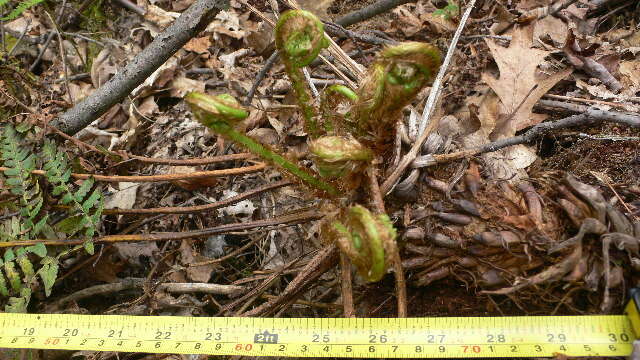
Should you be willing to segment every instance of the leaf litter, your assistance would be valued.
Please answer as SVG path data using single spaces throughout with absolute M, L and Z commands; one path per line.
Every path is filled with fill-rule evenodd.
M 617 125 L 601 125 L 556 132 L 534 144 L 519 145 L 458 162 L 423 169 L 409 198 L 393 195 L 386 198 L 387 210 L 400 232 L 404 268 L 410 280 L 410 316 L 482 315 L 559 313 L 570 314 L 619 312 L 624 300 L 623 286 L 639 285 L 640 152 L 637 140 L 608 141 L 606 136 L 638 137 L 637 131 Z M 473 13 L 444 85 L 445 100 L 438 107 L 440 143 L 431 150 L 455 152 L 511 137 L 538 124 L 572 114 L 539 106 L 542 99 L 562 99 L 567 103 L 631 111 L 638 110 L 640 34 L 632 11 L 625 7 L 616 17 L 578 2 L 555 15 L 513 25 L 520 14 L 549 5 L 548 1 L 525 0 L 506 3 L 484 2 Z M 215 94 L 226 92 L 243 100 L 273 48 L 270 24 L 241 2 L 233 0 L 229 9 L 219 13 L 206 30 L 190 41 L 125 100 L 84 130 L 80 138 L 89 144 L 154 158 L 202 158 L 244 151 L 210 133 L 192 119 L 180 97 L 192 89 Z M 115 282 L 133 276 L 161 281 L 259 285 L 274 272 L 283 271 L 263 294 L 276 297 L 320 247 L 317 223 L 233 232 L 206 238 L 184 241 L 118 244 L 115 251 L 120 260 L 96 260 L 100 269 L 111 266 L 118 271 L 84 279 L 72 267 L 87 259 L 79 255 L 61 265 L 58 274 L 70 274 L 52 291 L 54 299 L 102 281 Z M 143 18 L 109 3 L 101 6 L 109 15 L 102 25 L 105 33 L 97 39 L 107 46 L 94 48 L 80 37 L 69 41 L 83 51 L 77 56 L 65 45 L 74 73 L 88 73 L 87 77 L 68 81 L 76 101 L 95 91 L 192 3 L 192 1 L 137 1 L 147 11 Z M 301 187 L 287 186 L 207 213 L 169 214 L 153 219 L 129 215 L 106 216 L 103 232 L 110 234 L 185 231 L 264 219 L 319 206 Z M 269 169 L 258 173 L 177 183 L 120 184 L 112 189 L 107 208 L 143 208 L 199 205 L 222 200 L 279 180 L 279 172 Z M 303 160 L 307 149 L 299 112 L 291 103 L 291 88 L 280 64 L 266 74 L 251 105 L 251 118 L 243 125 L 256 138 Z M 437 2 L 422 1 L 402 6 L 348 29 L 398 40 L 430 41 L 445 50 L 460 18 L 435 15 Z M 190 303 L 191 314 L 212 314 L 231 300 L 225 297 L 196 295 L 184 301 L 175 294 L 139 292 L 104 298 L 108 302 L 81 301 L 73 306 L 91 311 L 138 309 L 142 313 L 186 314 L 174 305 Z M 100 174 L 164 174 L 228 168 L 250 164 L 251 160 L 237 160 L 195 167 L 125 162 L 68 145 L 80 164 L 88 164 Z M 332 270 L 320 277 L 299 299 L 328 305 L 321 309 L 300 303 L 284 310 L 287 316 L 341 316 L 340 274 Z M 356 276 L 354 282 L 359 317 L 374 309 L 376 316 L 395 316 L 390 280 L 368 285 Z M 49 98 L 67 99 L 66 87 L 56 80 L 63 78 L 63 63 L 51 45 L 37 74 L 48 84 Z M 28 39 L 43 35 L 50 27 L 46 17 L 37 7 L 5 27 L 17 33 L 29 26 Z M 333 20 L 370 2 L 333 1 L 299 3 Z M 361 65 L 367 66 L 375 59 L 366 51 L 380 47 L 348 38 L 333 38 Z M 341 80 L 329 66 L 314 63 L 310 68 L 311 78 L 322 88 L 323 81 Z M 14 57 L 27 67 L 42 45 L 26 41 Z M 44 96 L 32 90 L 26 105 L 45 107 Z M 254 4 L 265 18 L 275 18 L 268 4 Z M 415 135 L 399 137 L 400 151 L 405 152 Z M 157 301 L 141 307 L 134 301 L 144 295 Z M 49 104 L 53 112 L 61 113 L 66 106 Z M 421 110 L 424 95 L 412 107 Z M 2 99 L 3 104 L 17 105 L 13 100 Z M 0 89 L 7 89 L 7 79 L 3 78 Z M 438 304 L 458 304 L 455 309 Z M 258 297 L 250 307 L 263 303 Z M 338 61 L 336 67 L 349 71 Z

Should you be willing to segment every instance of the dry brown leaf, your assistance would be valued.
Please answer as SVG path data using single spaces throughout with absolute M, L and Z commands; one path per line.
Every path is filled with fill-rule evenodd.
M 211 40 L 209 36 L 205 36 L 201 37 L 197 37 L 190 40 L 185 44 L 184 49 L 195 52 L 199 54 L 207 53 L 209 48 L 212 44 Z
M 392 11 L 397 17 L 396 27 L 400 29 L 405 36 L 409 37 L 414 35 L 422 29 L 423 21 L 417 16 L 406 6 L 400 6 Z
M 191 267 L 192 266 L 186 268 L 186 275 L 190 281 L 199 282 L 208 282 L 211 276 L 212 271 L 216 268 L 217 264 L 206 265 Z M 198 254 L 193 248 L 190 241 L 182 241 L 180 247 L 181 263 L 184 265 L 188 265 L 205 261 L 210 259 Z
M 297 0 L 297 1 L 301 8 L 310 11 L 319 17 L 324 20 L 330 20 L 328 13 L 328 9 L 332 4 L 334 0 Z
M 618 71 L 623 75 L 621 79 L 625 88 L 629 88 L 633 87 L 636 91 L 640 89 L 640 60 L 635 60 L 631 61 L 624 61 L 620 63 Z
M 159 7 L 155 5 L 147 5 L 147 11 L 144 16 L 145 20 L 154 24 L 160 27 L 160 28 L 164 28 L 171 24 L 176 19 L 180 16 L 180 13 L 166 11 Z
M 111 57 L 111 47 L 104 47 L 93 60 L 90 72 L 92 82 L 94 88 L 98 88 L 101 86 L 113 76 L 117 72 L 117 68 L 113 61 Z
M 170 94 L 173 97 L 182 98 L 188 93 L 193 91 L 204 92 L 205 90 L 205 82 L 203 81 L 188 78 L 183 75 L 180 75 L 173 80 L 170 85 L 171 89 Z
M 553 16 L 547 16 L 535 22 L 534 29 L 534 39 L 542 39 L 548 36 L 550 38 L 554 41 L 554 45 L 560 46 L 565 43 L 567 37 L 568 31 L 568 27 L 566 23 L 560 19 Z
M 533 26 L 529 25 L 522 27 L 518 27 L 514 30 L 510 45 L 506 48 L 499 45 L 494 40 L 485 39 L 499 69 L 501 77 L 497 78 L 487 73 L 482 73 L 482 78 L 496 94 L 500 100 L 500 106 L 497 124 L 491 135 L 492 140 L 504 137 L 513 136 L 516 131 L 535 125 L 544 120 L 546 116 L 532 113 L 533 106 L 545 93 L 559 81 L 571 73 L 573 69 L 567 69 L 545 77 L 538 70 L 538 66 L 543 63 L 549 52 L 533 48 L 532 37 Z
M 607 59 L 610 57 L 604 57 L 597 60 L 593 58 L 593 53 L 597 45 L 589 45 L 583 48 L 571 30 L 569 32 L 566 43 L 563 48 L 564 53 L 571 64 L 577 68 L 582 70 L 590 76 L 599 80 L 611 90 L 616 93 L 622 89 L 622 85 L 612 74 L 612 68 L 617 68 L 617 61 L 612 63 Z

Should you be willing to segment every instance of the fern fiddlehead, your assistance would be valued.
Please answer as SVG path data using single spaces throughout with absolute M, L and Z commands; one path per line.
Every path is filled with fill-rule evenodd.
M 306 131 L 312 138 L 318 136 L 317 113 L 312 104 L 312 98 L 306 84 L 302 68 L 310 64 L 318 55 L 322 49 L 329 46 L 324 34 L 324 25 L 314 14 L 304 10 L 289 10 L 281 15 L 275 29 L 275 43 L 292 83 L 293 88 L 305 120 Z
M 369 70 L 366 78 L 358 91 L 359 100 L 354 106 L 353 116 L 358 135 L 366 139 L 366 143 L 378 143 L 382 140 L 388 138 L 387 134 L 392 133 L 392 129 L 401 111 L 433 77 L 440 67 L 440 54 L 438 49 L 429 44 L 417 42 L 407 42 L 399 45 L 388 47 L 381 52 L 378 59 Z
M 390 257 L 395 245 L 396 232 L 387 214 L 374 214 L 364 207 L 359 205 L 354 205 L 349 208 L 341 221 L 334 222 L 330 225 L 329 236 L 333 237 L 340 248 L 349 258 L 356 267 L 360 275 L 369 282 L 379 281 L 384 275 L 388 266 L 393 261 Z
M 339 193 L 333 186 L 315 177 L 292 162 L 238 131 L 234 128 L 234 124 L 248 116 L 248 114 L 231 95 L 225 94 L 214 96 L 210 96 L 202 93 L 192 92 L 184 98 L 190 106 L 196 119 L 216 133 L 221 135 L 246 147 L 248 150 L 284 170 L 289 174 L 301 180 L 312 187 L 334 196 Z

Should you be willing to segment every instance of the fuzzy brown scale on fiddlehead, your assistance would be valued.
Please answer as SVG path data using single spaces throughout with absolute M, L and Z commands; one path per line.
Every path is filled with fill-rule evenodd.
M 319 131 L 316 120 L 317 114 L 312 104 L 312 98 L 306 84 L 302 68 L 310 64 L 318 55 L 322 49 L 328 47 L 328 42 L 324 34 L 324 27 L 321 21 L 312 13 L 302 10 L 290 10 L 281 15 L 275 29 L 275 39 L 276 45 L 292 83 L 293 88 L 305 119 L 306 132 L 312 137 L 316 137 Z
M 321 125 L 328 134 L 341 135 L 351 133 L 350 129 L 345 128 L 347 111 L 352 104 L 357 102 L 359 98 L 357 94 L 349 88 L 343 85 L 335 84 L 326 88 L 322 95 L 320 107 Z
M 357 129 L 358 138 L 363 138 L 365 144 L 374 143 L 378 145 L 387 141 L 402 108 L 409 104 L 421 89 L 432 80 L 440 65 L 440 54 L 437 48 L 425 43 L 413 42 L 407 42 L 396 46 L 386 48 L 381 52 L 377 61 L 371 66 L 365 79 L 359 89 L 358 93 L 360 100 L 353 106 L 353 120 Z

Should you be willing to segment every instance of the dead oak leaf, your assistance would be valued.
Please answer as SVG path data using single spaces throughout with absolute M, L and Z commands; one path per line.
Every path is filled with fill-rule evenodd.
M 509 47 L 502 47 L 493 40 L 485 39 L 499 69 L 500 76 L 497 78 L 487 73 L 482 73 L 482 78 L 496 94 L 500 101 L 498 121 L 491 137 L 493 140 L 504 137 L 513 136 L 517 131 L 537 124 L 545 119 L 545 115 L 532 113 L 533 106 L 541 97 L 559 81 L 571 73 L 572 69 L 570 68 L 545 77 L 538 71 L 538 67 L 550 52 L 533 47 L 532 37 L 533 25 L 529 25 L 522 27 L 518 27 L 514 30 Z
M 197 37 L 193 38 L 185 44 L 184 49 L 201 54 L 207 53 L 209 48 L 212 44 L 211 40 L 209 36 L 204 36 L 202 37 Z

